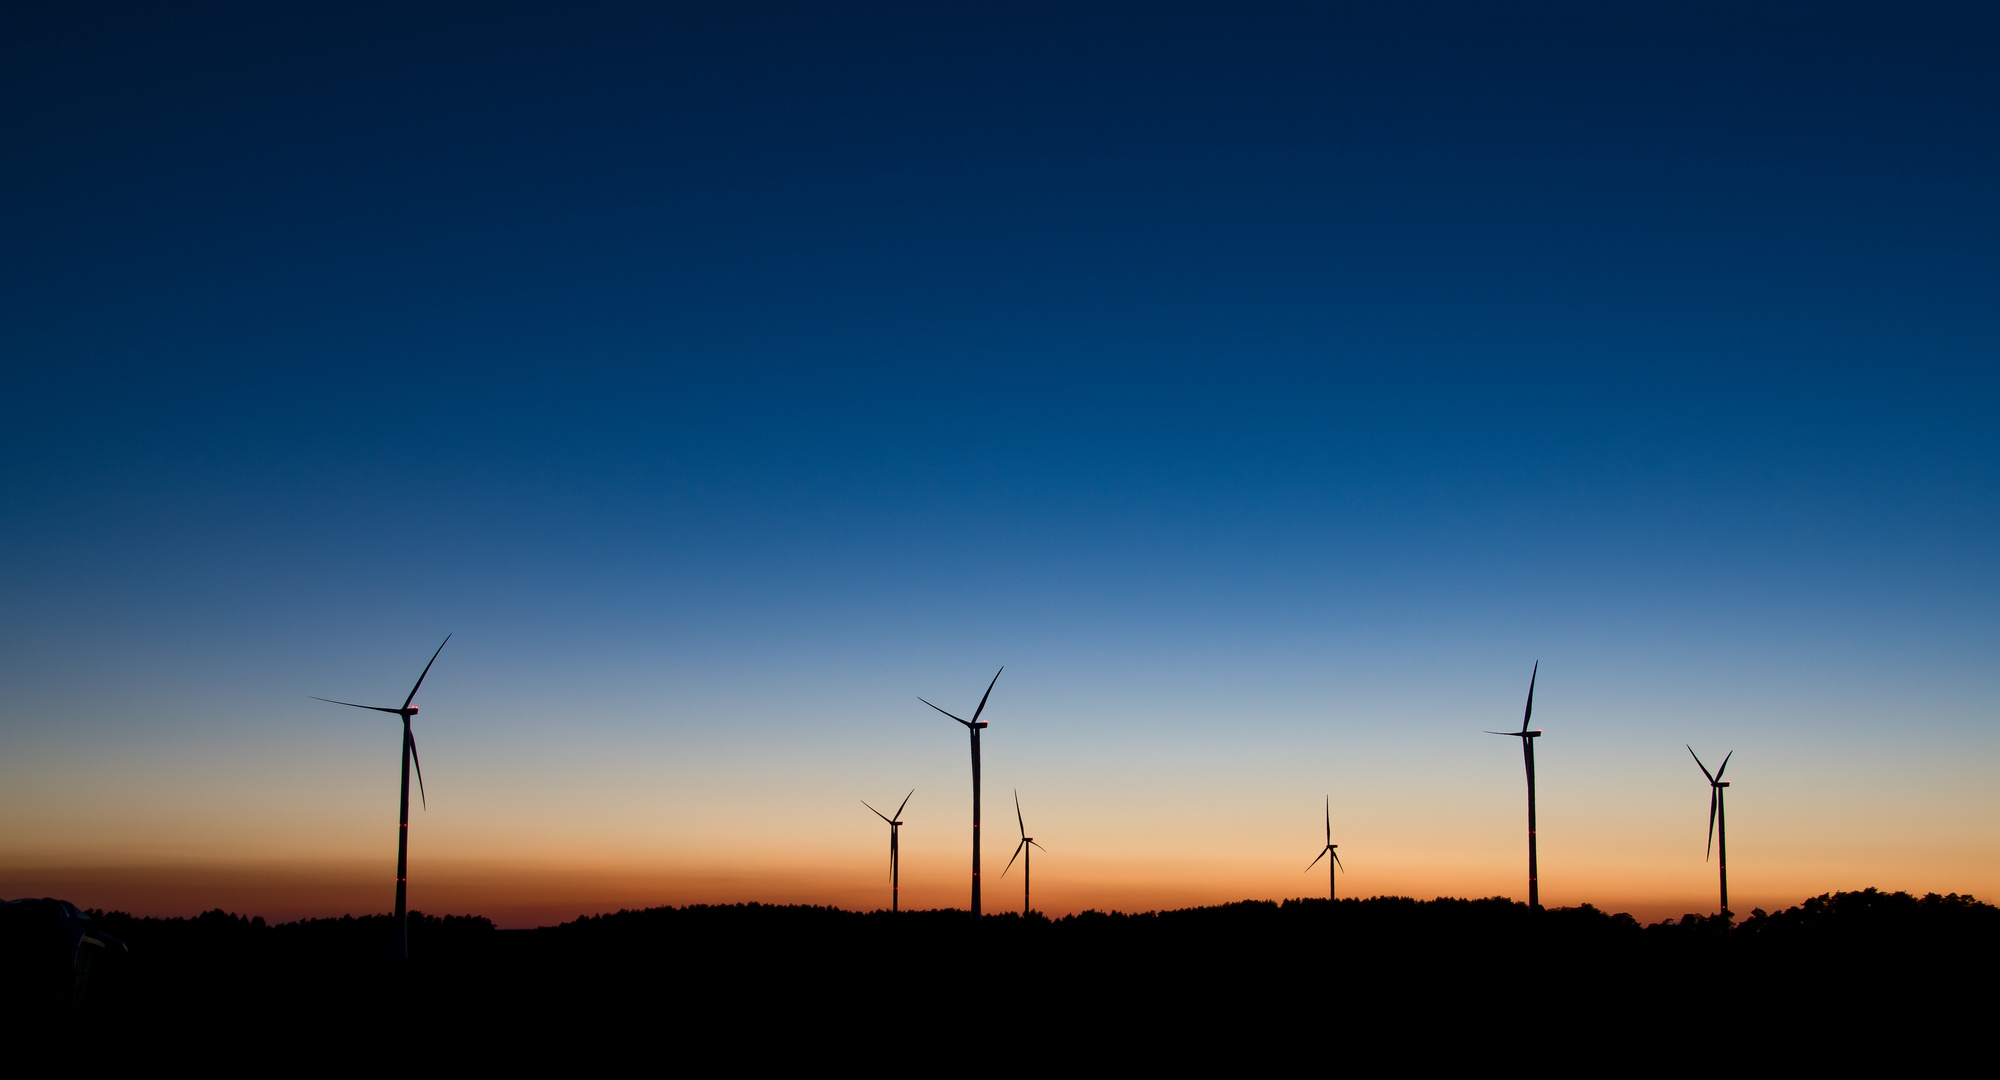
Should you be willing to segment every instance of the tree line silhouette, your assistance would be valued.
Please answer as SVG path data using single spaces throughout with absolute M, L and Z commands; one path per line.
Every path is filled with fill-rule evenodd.
M 1330 1025 L 1423 1035 L 1425 1053 L 1467 1052 L 1532 1016 L 1554 1021 L 1573 1050 L 1633 1036 L 1653 1017 L 1717 1008 L 1757 1019 L 1718 1038 L 1819 1046 L 1927 1030 L 1934 1045 L 1993 1004 L 1988 975 L 2000 949 L 2000 909 L 1968 896 L 1865 891 L 1824 894 L 1784 910 L 1737 920 L 1695 914 L 1650 925 L 1587 905 L 1536 911 L 1512 899 L 1370 899 L 1259 901 L 1138 914 L 1090 911 L 1054 919 L 1009 913 L 971 922 L 964 911 L 860 912 L 822 906 L 702 905 L 619 911 L 534 930 L 504 931 L 483 917 L 408 914 L 411 961 L 394 958 L 395 918 L 388 914 L 274 924 L 218 910 L 171 920 L 89 910 L 89 925 L 130 947 L 99 964 L 77 1011 L 109 1025 L 216 1011 L 263 1031 L 393 1003 L 413 1014 L 461 1027 L 564 1014 L 641 1016 L 693 1039 L 755 1037 L 767 1049 L 869 1023 L 877 1002 L 901 995 L 898 1013 L 916 1032 L 946 1032 L 1009 1001 L 1032 1005 L 1040 1032 L 1081 1046 L 1199 1044 L 1223 1031 L 1307 1031 Z M 25 985 L 11 986 L 18 1004 L 33 996 Z

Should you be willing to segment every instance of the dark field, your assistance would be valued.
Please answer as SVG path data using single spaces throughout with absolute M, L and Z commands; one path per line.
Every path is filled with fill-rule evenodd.
M 858 913 L 828 908 L 739 905 L 619 912 L 532 931 L 497 931 L 484 918 L 411 915 L 411 961 L 392 963 L 387 915 L 272 924 L 215 911 L 187 920 L 91 912 L 91 925 L 130 946 L 99 965 L 82 1003 L 63 1011 L 21 1004 L 119 1045 L 315 1046 L 332 1055 L 394 1047 L 449 1057 L 647 1052 L 683 1063 L 818 1058 L 860 1064 L 886 1053 L 933 1070 L 963 1052 L 996 1069 L 1020 1053 L 1108 1063 L 1143 1060 L 1246 1064 L 1323 1053 L 1385 1067 L 1527 1052 L 1580 1067 L 1664 1067 L 1734 1050 L 1778 1061 L 1882 1055 L 1905 1064 L 1948 1057 L 1990 1026 L 2000 910 L 1967 897 L 1864 892 L 1822 895 L 1785 911 L 1724 922 L 1695 916 L 1648 927 L 1589 907 L 1532 911 L 1508 899 L 1254 902 L 1140 915 L 1088 913 L 1056 920 L 1000 915 L 973 926 L 962 912 Z

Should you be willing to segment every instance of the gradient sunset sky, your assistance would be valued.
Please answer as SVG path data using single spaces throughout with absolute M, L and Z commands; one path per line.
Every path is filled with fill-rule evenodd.
M 1515 726 L 1537 660 L 1542 900 L 1660 916 L 1715 909 L 1705 783 L 1683 746 L 1729 765 L 1732 906 L 1741 912 L 1858 886 L 2000 895 L 2000 23 L 1986 6 L 1711 5 L 1283 4 L 340 5 L 16 5 L 0 18 L 0 447 L 0 892 L 167 915 L 219 906 L 272 919 L 388 910 L 393 897 L 398 725 L 307 696 L 396 705 L 446 632 L 415 728 L 434 802 L 412 814 L 410 904 L 529 926 L 620 907 L 742 900 L 887 905 L 886 810 L 913 787 L 902 846 L 905 906 L 965 906 L 970 800 L 965 732 L 916 700 L 969 710 L 1000 664 L 985 740 L 988 910 L 1019 906 L 1011 790 L 1039 839 L 1035 906 L 1054 914 L 1323 894 L 1321 801 L 1330 795 L 1348 895 L 1525 895 L 1525 794 Z

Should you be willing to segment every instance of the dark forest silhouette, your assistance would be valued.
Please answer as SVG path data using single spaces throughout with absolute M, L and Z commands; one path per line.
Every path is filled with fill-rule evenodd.
M 962 910 L 864 913 L 829 907 L 744 904 L 620 911 L 535 930 L 500 931 L 482 917 L 408 914 L 409 962 L 393 960 L 394 917 L 377 915 L 276 924 L 219 911 L 173 920 L 87 911 L 91 925 L 131 946 L 100 967 L 79 1012 L 114 1026 L 138 1017 L 215 1014 L 279 1031 L 287 1019 L 350 1013 L 387 995 L 434 1022 L 492 1024 L 573 1011 L 642 1014 L 696 1039 L 762 1030 L 779 1042 L 854 1020 L 882 994 L 903 987 L 910 1038 L 938 1038 L 964 1020 L 963 1010 L 1014 996 L 1040 1004 L 1049 1036 L 1099 1044 L 1195 1040 L 1322 1024 L 1426 1035 L 1426 1053 L 1477 1050 L 1477 1039 L 1504 1031 L 1519 1015 L 1510 1001 L 1552 1018 L 1570 1047 L 1641 1037 L 1650 1025 L 1723 995 L 1727 1023 L 1718 1038 L 1760 1041 L 1777 1053 L 1785 1039 L 1901 1038 L 1922 1030 L 1938 1046 L 1990 1006 L 2000 910 L 1967 896 L 1864 891 L 1825 894 L 1785 910 L 1737 920 L 1696 914 L 1651 925 L 1589 906 L 1534 911 L 1513 899 L 1374 899 L 1259 901 L 1142 914 L 992 915 L 974 924 Z

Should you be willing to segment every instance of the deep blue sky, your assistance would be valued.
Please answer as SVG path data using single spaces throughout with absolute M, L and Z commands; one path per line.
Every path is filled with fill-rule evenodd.
M 901 699 L 1026 661 L 1069 707 L 1166 711 L 1184 731 L 1278 715 L 1261 737 L 1343 720 L 1342 702 L 1392 710 L 1514 709 L 1531 660 L 1608 702 L 1841 727 L 1857 737 L 1891 713 L 1944 762 L 1995 753 L 2000 246 L 2000 24 L 1959 11 L 1588 16 L 1532 5 L 684 5 L 673 10 L 488 5 L 466 10 L 344 4 L 297 11 L 251 7 L 15 9 L 0 30 L 0 354 L 5 366 L 0 523 L 0 706 L 17 769 L 63 777 L 94 743 L 252 745 L 275 707 L 395 680 L 448 629 L 464 634 L 461 694 L 521 720 L 556 701 L 618 715 L 603 750 L 654 714 L 677 756 L 761 709 L 870 712 L 878 679 Z M 228 684 L 226 708 L 157 714 L 149 694 L 184 699 Z

